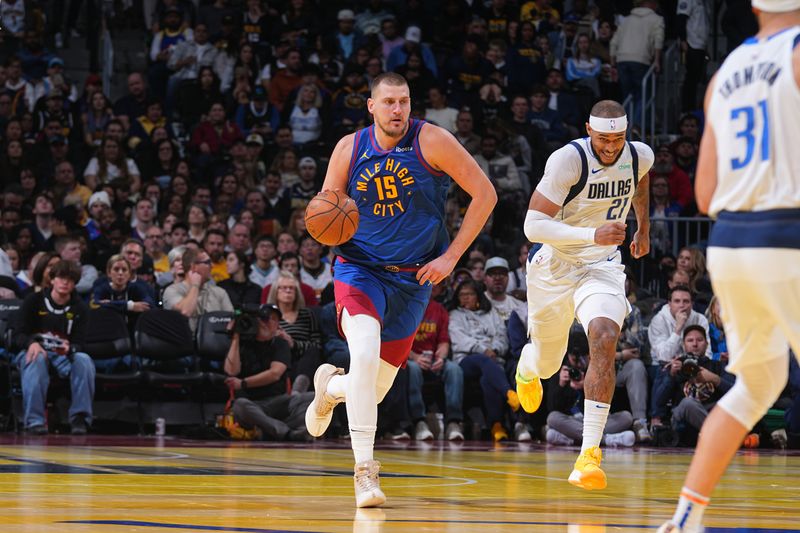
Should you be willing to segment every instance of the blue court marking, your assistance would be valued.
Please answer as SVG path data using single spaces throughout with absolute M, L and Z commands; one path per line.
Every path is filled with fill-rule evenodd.
M 209 531 L 225 531 L 249 533 L 318 533 L 313 531 L 263 529 L 263 528 L 177 524 L 127 520 L 74 520 L 57 522 L 67 524 L 108 525 L 131 526 Z M 656 529 L 655 525 L 639 524 L 573 524 L 565 522 L 515 521 L 469 520 L 440 520 L 388 519 L 384 522 L 399 523 L 436 524 L 470 524 L 560 526 L 580 525 L 634 529 Z M 754 528 L 739 527 L 735 528 L 706 527 L 706 533 L 800 533 L 800 530 L 752 527 Z M 330 522 L 353 522 L 348 519 L 324 519 Z

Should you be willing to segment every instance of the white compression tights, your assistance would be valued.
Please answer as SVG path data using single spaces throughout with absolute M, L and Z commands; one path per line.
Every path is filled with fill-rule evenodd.
M 334 376 L 329 383 L 327 392 L 338 398 L 345 399 L 352 445 L 357 463 L 373 458 L 374 439 L 377 423 L 377 404 L 381 402 L 391 387 L 399 368 L 380 359 L 380 343 L 381 325 L 375 318 L 362 314 L 352 316 L 344 308 L 341 319 L 342 329 L 347 340 L 350 354 L 350 370 L 346 376 Z

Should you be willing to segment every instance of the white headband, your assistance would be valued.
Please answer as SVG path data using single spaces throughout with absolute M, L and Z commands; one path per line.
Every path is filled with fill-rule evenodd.
M 793 11 L 800 9 L 800 1 L 796 0 L 752 0 L 752 6 L 764 12 L 772 13 Z
M 603 118 L 594 116 L 590 116 L 589 123 L 592 130 L 601 133 L 618 133 L 626 131 L 627 127 L 627 117 L 625 115 L 615 118 Z

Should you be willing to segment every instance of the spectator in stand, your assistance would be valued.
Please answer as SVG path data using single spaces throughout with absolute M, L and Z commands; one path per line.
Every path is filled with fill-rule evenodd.
M 404 39 L 400 35 L 398 29 L 397 20 L 391 15 L 382 19 L 380 23 L 380 32 L 378 33 L 378 37 L 381 43 L 381 59 L 385 62 L 388 58 L 393 48 L 401 45 L 404 43 Z
M 685 172 L 689 177 L 692 184 L 694 184 L 695 173 L 697 162 L 698 148 L 696 142 L 689 137 L 681 137 L 673 145 L 676 166 Z M 696 206 L 693 206 L 694 212 L 696 212 Z
M 261 86 L 257 86 L 254 90 L 252 97 L 248 103 L 238 105 L 235 119 L 238 126 L 243 133 L 248 136 L 253 133 L 259 134 L 264 139 L 272 140 L 273 132 L 277 130 L 279 124 L 280 116 L 277 108 L 272 104 L 268 102 L 266 89 Z
M 218 283 L 228 278 L 228 269 L 227 260 L 224 253 L 224 246 L 226 238 L 226 233 L 218 229 L 208 229 L 202 242 L 204 251 L 208 254 L 212 261 L 211 276 L 214 282 Z
M 677 4 L 677 21 L 680 46 L 686 70 L 681 91 L 681 102 L 683 111 L 692 111 L 698 108 L 697 102 L 698 84 L 705 83 L 707 54 L 706 50 L 710 29 L 709 18 L 707 14 L 707 7 L 704 2 L 695 0 L 685 0 Z
M 250 267 L 250 263 L 244 253 L 240 251 L 231 251 L 226 253 L 226 265 L 228 277 L 222 281 L 218 283 L 218 286 L 226 291 L 232 304 L 235 309 L 241 308 L 243 304 L 259 304 L 261 296 L 262 289 L 257 285 L 248 279 Z
M 91 357 L 82 351 L 88 325 L 88 308 L 74 292 L 75 285 L 80 278 L 80 269 L 71 261 L 61 261 L 52 268 L 53 286 L 50 290 L 29 295 L 25 300 L 17 316 L 15 345 L 25 348 L 17 355 L 15 363 L 20 368 L 23 399 L 23 425 L 29 433 L 35 435 L 47 435 L 46 400 L 50 378 L 50 368 L 54 369 L 61 378 L 69 379 L 71 394 L 69 417 L 72 435 L 85 435 L 92 421 L 95 369 Z
M 561 117 L 558 112 L 548 107 L 548 103 L 550 99 L 550 94 L 547 88 L 543 85 L 539 85 L 532 88 L 530 99 L 530 105 L 531 109 L 529 115 L 531 123 L 538 127 L 544 136 L 547 146 L 548 153 L 554 151 L 561 147 L 565 144 L 568 133 Z
M 562 24 L 554 30 L 548 32 L 548 37 L 553 53 L 561 65 L 566 65 L 568 60 L 574 56 L 576 47 L 576 39 L 580 17 L 573 13 L 568 13 L 564 18 Z
M 301 261 L 300 276 L 300 280 L 313 288 L 318 299 L 322 292 L 328 285 L 333 283 L 333 278 L 330 263 L 322 262 L 323 252 L 322 246 L 311 235 L 306 233 L 300 240 L 300 248 L 299 252 Z
M 154 138 L 156 131 L 162 129 L 167 133 L 168 121 L 164 115 L 161 100 L 153 98 L 146 103 L 146 113 L 138 117 L 132 123 L 128 138 L 128 146 L 133 151 L 141 151 L 146 150 L 152 146 L 152 142 L 159 139 Z M 162 138 L 169 138 L 166 135 Z
M 672 224 L 663 219 L 680 216 L 682 207 L 671 199 L 669 180 L 664 174 L 653 174 L 650 179 L 650 208 L 651 228 L 650 232 L 651 242 L 651 249 L 659 255 L 666 253 L 672 249 L 672 244 L 675 237 Z
M 62 259 L 55 251 L 45 252 L 35 263 L 35 267 L 32 270 L 32 292 L 40 292 L 49 289 L 52 281 L 50 275 L 52 268 Z
M 576 37 L 575 53 L 567 61 L 566 77 L 568 81 L 573 82 L 577 85 L 582 85 L 590 89 L 597 99 L 600 95 L 599 77 L 601 70 L 601 64 L 600 59 L 592 55 L 590 48 L 590 37 L 584 33 Z
M 138 273 L 143 265 L 145 253 L 145 248 L 141 241 L 134 239 L 128 239 L 120 244 L 120 254 L 126 258 L 131 267 L 132 277 L 131 283 L 141 284 L 145 290 L 147 290 L 152 297 L 154 293 L 154 288 L 145 281 L 138 277 Z
M 415 50 L 408 53 L 405 63 L 395 68 L 394 71 L 406 78 L 409 84 L 410 95 L 413 101 L 423 102 L 428 96 L 429 89 L 437 84 L 436 78 L 424 63 L 423 58 L 420 52 Z
M 142 197 L 136 203 L 131 234 L 132 238 L 144 242 L 147 231 L 155 224 L 156 213 L 154 204 L 150 198 Z
M 101 91 L 93 93 L 89 101 L 89 106 L 81 116 L 83 127 L 84 137 L 84 141 L 87 146 L 99 146 L 101 142 L 106 127 L 113 118 L 113 113 L 111 103 Z
M 439 437 L 452 441 L 460 441 L 464 439 L 462 422 L 463 388 L 463 372 L 460 366 L 449 358 L 450 343 L 449 334 L 449 316 L 446 309 L 436 300 L 434 294 L 445 291 L 445 285 L 440 283 L 434 289 L 411 348 L 408 361 L 409 385 L 409 416 L 415 424 L 415 440 L 429 440 L 434 437 L 426 421 L 426 408 L 422 390 L 425 382 L 443 383 L 445 405 L 438 408 L 444 408 L 445 433 Z
M 148 70 L 148 77 L 150 89 L 162 101 L 166 95 L 167 83 L 171 72 L 167 65 L 176 46 L 183 42 L 192 41 L 193 37 L 193 31 L 183 26 L 182 13 L 177 6 L 166 7 L 164 12 L 161 25 L 162 29 L 155 34 L 152 41 L 149 54 L 150 62 Z
M 166 100 L 167 115 L 170 119 L 175 108 L 175 99 L 178 93 L 179 87 L 182 83 L 196 80 L 202 67 L 213 67 L 219 54 L 218 50 L 210 41 L 207 27 L 202 23 L 196 25 L 193 32 L 193 38 L 179 42 L 172 50 L 167 63 L 167 67 L 171 74 L 167 85 Z
M 84 181 L 90 189 L 95 190 L 98 186 L 120 178 L 128 182 L 130 192 L 135 193 L 139 191 L 141 186 L 141 178 L 139 169 L 133 159 L 126 157 L 125 152 L 118 140 L 107 136 L 102 142 L 96 156 L 90 160 L 84 171 Z
M 547 389 L 547 407 L 548 411 L 546 441 L 550 444 L 571 446 L 582 439 L 584 396 L 584 387 L 586 364 L 585 359 L 571 352 L 565 356 L 560 373 L 550 379 Z M 634 421 L 629 411 L 619 411 L 609 414 L 603 436 L 603 444 L 610 447 L 619 446 L 630 447 L 635 443 L 636 437 L 631 428 Z
M 155 307 L 155 302 L 152 295 L 148 291 L 144 290 L 141 284 L 131 283 L 133 276 L 131 266 L 122 255 L 116 254 L 110 257 L 106 265 L 106 277 L 98 281 L 93 288 L 90 304 L 92 308 L 103 307 L 113 309 L 126 317 L 130 329 L 132 332 L 139 314 Z
M 695 114 L 687 113 L 682 115 L 678 124 L 678 131 L 681 136 L 690 138 L 697 145 L 699 145 L 701 137 L 701 132 L 699 119 Z
M 499 316 L 483 293 L 482 286 L 472 280 L 466 280 L 456 287 L 454 300 L 451 305 L 448 331 L 452 344 L 453 360 L 461 366 L 465 380 L 479 380 L 483 396 L 483 404 L 494 441 L 508 440 L 508 434 L 503 425 L 503 406 L 506 402 L 515 412 L 520 406 L 516 393 L 511 387 L 501 365 L 508 349 L 508 340 L 505 326 Z
M 727 343 L 724 329 L 724 325 L 721 316 L 721 306 L 718 298 L 715 295 L 711 300 L 706 311 L 705 315 L 709 323 L 709 336 L 712 356 L 712 360 L 727 362 L 729 357 L 728 354 Z
M 334 35 L 335 40 L 337 45 L 336 56 L 344 62 L 348 62 L 351 58 L 356 50 L 362 43 L 364 39 L 362 32 L 355 27 L 355 13 L 350 9 L 343 9 L 338 12 L 337 19 L 337 30 Z
M 648 328 L 648 334 L 653 364 L 659 366 L 670 361 L 680 350 L 683 331 L 689 325 L 700 325 L 708 333 L 708 321 L 704 316 L 692 309 L 693 296 L 689 287 L 684 285 L 677 285 L 670 290 L 667 303 L 652 319 Z M 707 356 L 711 356 L 712 352 L 708 351 Z
M 81 241 L 77 237 L 69 236 L 64 236 L 56 239 L 54 247 L 56 252 L 62 260 L 74 262 L 79 267 L 81 274 L 80 278 L 76 284 L 75 289 L 82 298 L 87 298 L 95 282 L 98 278 L 98 273 L 95 267 L 89 264 L 81 264 Z
M 210 35 L 216 37 L 223 32 L 223 22 L 226 17 L 233 17 L 239 15 L 229 4 L 228 0 L 215 0 L 199 9 L 198 18 L 198 23 L 205 24 Z
M 145 114 L 146 110 L 145 104 L 148 100 L 144 76 L 138 72 L 134 72 L 129 75 L 127 80 L 128 94 L 118 99 L 114 106 L 114 116 L 121 121 L 126 131 L 130 129 L 131 122 L 137 117 Z
M 208 222 L 208 214 L 204 207 L 200 204 L 192 203 L 187 211 L 186 217 L 188 228 L 188 238 L 194 240 L 199 243 L 203 241 L 207 230 Z
M 264 181 L 264 192 L 262 196 L 264 207 L 261 213 L 261 220 L 259 221 L 260 231 L 266 233 L 274 235 L 279 230 L 280 226 L 288 224 L 292 212 L 290 195 L 289 194 L 290 188 L 283 188 L 284 184 L 280 173 L 271 170 L 267 172 L 267 175 Z M 248 201 L 253 199 L 253 195 L 249 192 L 247 198 Z
M 711 360 L 708 356 L 707 330 L 699 325 L 687 326 L 683 334 L 682 348 L 662 370 L 658 388 L 654 383 L 653 396 L 654 412 L 665 413 L 667 402 L 673 398 L 672 419 L 672 427 L 680 433 L 683 441 L 689 443 L 699 431 L 709 412 L 723 395 L 734 385 L 735 377 L 723 370 L 727 362 Z M 693 357 L 697 362 L 698 368 L 696 372 L 683 367 L 686 363 L 684 356 Z M 654 413 L 653 426 L 659 422 Z
M 527 297 L 527 261 L 528 255 L 531 245 L 529 241 L 525 240 L 518 248 L 518 253 L 517 260 L 520 266 L 509 272 L 509 281 L 506 289 L 507 293 L 522 301 L 526 301 Z
M 448 106 L 447 97 L 442 88 L 437 86 L 432 86 L 427 93 L 429 106 L 425 111 L 425 120 L 441 127 L 453 133 L 457 131 L 456 125 L 458 113 L 456 109 Z
M 298 157 L 296 149 L 290 148 L 278 152 L 270 167 L 270 171 L 279 173 L 284 191 L 281 192 L 283 196 L 293 185 L 299 181 Z
M 224 105 L 220 102 L 214 102 L 209 106 L 207 118 L 198 125 L 193 132 L 189 146 L 196 154 L 195 164 L 200 168 L 216 164 L 237 139 L 243 139 L 243 134 L 236 124 L 227 119 Z M 206 174 L 210 170 L 206 169 Z
M 312 198 L 318 193 L 319 189 L 316 178 L 317 168 L 317 163 L 312 157 L 304 157 L 300 160 L 299 167 L 299 174 L 300 180 L 292 186 L 289 192 L 291 203 L 291 209 L 305 209 Z
M 508 209 L 512 212 L 520 211 L 518 204 L 524 203 L 521 194 L 523 187 L 517 166 L 511 157 L 497 151 L 498 139 L 494 134 L 485 134 L 481 141 L 481 152 L 475 156 L 475 160 L 494 185 L 498 193 L 499 203 L 505 205 L 499 209 Z
M 188 318 L 191 331 L 195 333 L 199 316 L 210 311 L 235 311 L 226 291 L 213 283 L 209 283 L 211 274 L 211 259 L 205 251 L 196 251 L 192 249 L 187 249 L 181 259 L 185 277 L 184 281 L 174 283 L 166 288 L 163 295 L 163 303 L 164 309 L 173 309 L 178 311 Z
M 270 235 L 259 235 L 254 244 L 254 257 L 255 261 L 251 264 L 251 271 L 249 277 L 250 281 L 262 288 L 269 284 L 277 277 L 278 269 L 275 259 L 276 255 L 276 245 L 274 237 Z
M 300 286 L 300 290 L 305 302 L 308 307 L 314 307 L 318 305 L 318 300 L 315 291 L 312 287 L 301 281 L 300 276 L 300 262 L 299 257 L 296 252 L 288 251 L 280 253 L 278 260 L 278 272 L 285 271 L 292 273 L 297 279 Z M 272 285 L 270 284 L 264 286 L 261 296 L 261 303 L 266 303 Z
M 294 141 L 297 146 L 301 146 L 318 141 L 323 133 L 322 96 L 318 85 L 308 83 L 300 87 L 293 105 L 285 105 L 283 109 L 283 121 L 291 127 Z
M 199 68 L 197 78 L 182 84 L 175 102 L 175 109 L 182 123 L 187 130 L 193 130 L 205 116 L 212 103 L 219 102 L 224 100 L 220 87 L 220 81 L 212 67 L 203 66 Z
M 552 28 L 558 25 L 560 21 L 560 14 L 555 8 L 551 7 L 551 0 L 529 0 L 520 6 L 520 16 L 519 18 L 521 22 L 529 21 L 540 27 L 540 31 L 548 28 Z
M 160 227 L 153 225 L 146 231 L 144 239 L 146 253 L 153 262 L 155 272 L 156 276 L 166 273 L 170 270 L 170 266 L 167 253 L 165 253 L 165 231 Z
M 509 284 L 509 273 L 510 269 L 507 260 L 501 257 L 492 257 L 486 261 L 484 268 L 484 279 L 486 287 L 485 295 L 503 322 L 507 324 L 512 312 L 516 312 L 527 328 L 527 305 L 522 301 L 507 293 L 507 288 Z
M 240 339 L 239 333 L 233 332 L 231 345 L 225 360 L 224 369 L 227 376 L 226 384 L 235 391 L 237 397 L 233 404 L 234 419 L 245 428 L 257 428 L 262 438 L 270 440 L 293 440 L 304 441 L 309 438 L 304 421 L 304 412 L 313 399 L 313 393 L 290 395 L 286 393 L 285 376 L 291 363 L 291 352 L 287 341 L 278 335 L 280 312 L 275 305 L 266 310 L 270 315 L 258 318 L 258 333 L 254 339 Z
M 662 144 L 657 149 L 655 153 L 655 160 L 651 172 L 651 176 L 660 175 L 668 176 L 669 183 L 670 199 L 675 202 L 683 208 L 691 205 L 694 201 L 694 195 L 691 182 L 688 175 L 680 168 L 675 164 L 675 160 L 668 144 Z
M 419 54 L 425 67 L 436 77 L 438 74 L 437 64 L 433 53 L 430 48 L 421 42 L 422 34 L 422 30 L 417 26 L 407 26 L 403 44 L 395 47 L 391 51 L 386 61 L 386 71 L 395 71 L 402 65 L 407 64 L 409 55 L 415 52 Z
M 268 93 L 270 98 L 270 102 L 279 110 L 283 110 L 284 105 L 290 93 L 303 83 L 301 75 L 303 63 L 300 51 L 296 49 L 290 49 L 287 53 L 284 62 L 286 66 L 274 73 L 270 82 Z
M 610 51 L 611 65 L 617 69 L 623 100 L 631 94 L 633 101 L 633 110 L 632 117 L 638 119 L 643 105 L 641 101 L 642 90 L 641 85 L 647 71 L 652 65 L 658 75 L 661 68 L 661 55 L 663 47 L 665 26 L 663 17 L 657 14 L 658 4 L 657 0 L 641 0 L 638 6 L 632 9 L 630 15 L 622 21 L 612 39 Z
M 637 307 L 632 307 L 633 311 L 629 315 L 624 322 L 616 355 L 616 388 L 625 388 L 633 417 L 633 430 L 638 441 L 643 443 L 650 442 L 652 438 L 647 425 L 647 409 L 648 377 L 647 370 L 642 360 L 640 347 L 643 346 L 637 333 L 644 334 L 645 330 L 641 324 L 641 314 Z
M 240 222 L 236 222 L 230 229 L 228 236 L 228 246 L 226 247 L 226 251 L 240 252 L 248 256 L 251 252 L 250 228 L 246 225 Z
M 292 355 L 291 374 L 293 392 L 302 393 L 308 391 L 315 371 L 322 361 L 322 351 L 320 330 L 315 316 L 307 307 L 300 291 L 299 282 L 293 273 L 285 271 L 280 271 L 267 296 L 267 304 L 277 305 L 282 315 L 279 325 L 278 335 L 289 343 Z
M 71 162 L 67 161 L 62 161 L 56 165 L 55 170 L 53 189 L 54 196 L 56 204 L 61 207 L 73 205 L 81 211 L 86 208 L 89 200 L 92 194 L 91 190 L 77 181 L 74 168 Z
M 46 193 L 39 193 L 34 197 L 32 213 L 34 217 L 34 221 L 29 226 L 32 237 L 32 245 L 35 250 L 53 250 L 53 231 L 51 226 L 55 210 L 52 198 Z
M 509 50 L 508 87 L 513 92 L 523 92 L 534 85 L 544 83 L 546 70 L 541 50 L 536 43 L 536 31 L 534 25 L 529 21 L 522 21 L 519 26 L 519 39 Z
M 481 146 L 481 137 L 474 132 L 474 121 L 472 113 L 466 109 L 458 112 L 456 120 L 456 130 L 453 134 L 459 142 L 469 153 L 473 155 L 477 154 Z
M 340 89 L 334 93 L 332 100 L 332 110 L 331 119 L 334 137 L 338 138 L 365 127 L 368 123 L 368 114 L 366 108 L 366 103 L 371 94 L 361 67 L 357 65 L 349 64 L 345 69 L 343 75 L 344 83 Z
M 575 97 L 568 89 L 565 83 L 564 76 L 560 69 L 551 68 L 547 74 L 545 84 L 549 92 L 549 96 L 548 107 L 552 110 L 556 111 L 572 132 L 571 138 L 581 137 L 579 133 L 585 128 L 584 116 L 581 112 L 580 107 Z
M 453 103 L 460 107 L 467 105 L 473 108 L 479 103 L 479 90 L 482 84 L 487 81 L 492 73 L 493 67 L 480 53 L 481 39 L 474 35 L 468 35 L 464 42 L 461 53 L 457 56 L 451 57 L 447 63 L 443 77 L 447 84 L 447 91 Z
M 694 294 L 700 293 L 711 294 L 712 290 L 711 284 L 707 273 L 705 256 L 699 248 L 686 246 L 682 248 L 679 252 L 676 264 L 677 270 L 685 272 L 689 277 L 689 287 Z

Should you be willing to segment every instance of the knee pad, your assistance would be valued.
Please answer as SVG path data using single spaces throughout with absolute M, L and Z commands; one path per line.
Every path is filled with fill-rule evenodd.
M 717 404 L 749 430 L 758 422 L 777 399 L 788 381 L 788 363 L 785 357 L 779 357 L 738 368 L 736 383 Z
M 351 315 L 344 308 L 341 318 L 341 325 L 347 341 L 350 354 L 350 373 L 364 371 L 377 372 L 380 349 L 380 342 L 381 329 L 380 324 L 375 318 L 365 314 Z
M 376 397 L 377 403 L 381 403 L 384 398 L 392 386 L 399 369 L 387 362 L 381 359 L 379 362 L 379 366 L 376 383 Z

